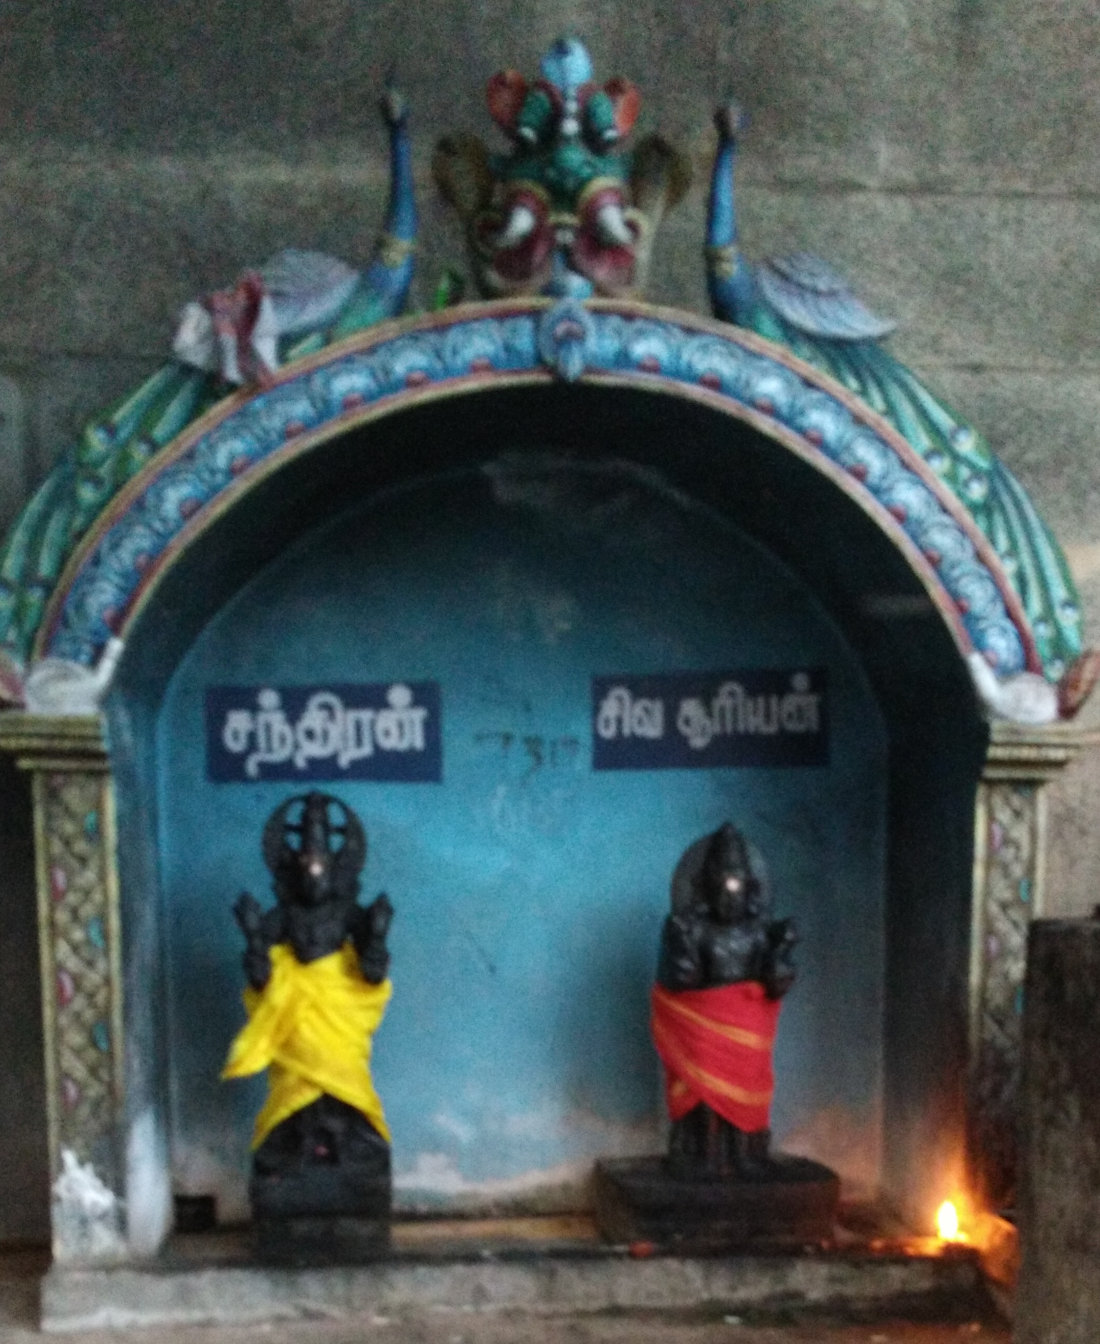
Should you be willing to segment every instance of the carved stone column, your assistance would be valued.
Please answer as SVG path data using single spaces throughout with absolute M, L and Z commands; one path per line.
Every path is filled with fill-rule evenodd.
M 1028 729 L 998 722 L 994 727 L 976 803 L 974 889 L 970 984 L 970 1073 L 968 1093 L 970 1168 L 976 1190 L 993 1210 L 1015 1206 L 1022 1050 L 1023 1002 L 1028 932 L 1031 921 L 1043 913 L 1045 861 L 1047 842 L 1045 785 L 1066 767 L 1084 747 L 1097 743 L 1097 735 L 1059 725 Z
M 51 1210 L 54 1259 L 60 1262 L 100 1261 L 126 1255 L 123 1214 L 124 1170 L 121 1150 L 123 1090 L 121 959 L 113 786 L 101 722 L 96 718 L 54 718 L 8 713 L 0 716 L 0 748 L 14 754 L 19 767 L 31 773 L 35 829 L 36 871 L 52 1198 Z

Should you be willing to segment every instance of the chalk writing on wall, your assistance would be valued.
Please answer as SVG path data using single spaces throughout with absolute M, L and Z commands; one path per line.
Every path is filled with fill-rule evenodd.
M 442 774 L 440 715 L 441 700 L 438 682 L 422 682 L 275 687 L 211 686 L 205 692 L 207 774 L 215 782 L 308 781 L 352 779 L 438 783 Z
M 593 767 L 597 770 L 613 770 L 750 766 L 825 766 L 829 758 L 827 680 L 826 669 L 753 669 L 718 672 L 594 677 L 592 681 Z

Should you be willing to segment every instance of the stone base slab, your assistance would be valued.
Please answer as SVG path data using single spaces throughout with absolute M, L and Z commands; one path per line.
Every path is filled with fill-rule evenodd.
M 664 1157 L 605 1160 L 596 1164 L 595 1215 L 599 1229 L 610 1241 L 649 1241 L 670 1249 L 691 1252 L 748 1248 L 773 1249 L 778 1245 L 830 1241 L 835 1228 L 841 1187 L 836 1172 L 805 1158 L 792 1157 L 775 1160 L 770 1177 L 753 1180 L 684 1178 L 673 1173 Z
M 387 1147 L 384 1164 L 316 1166 L 281 1176 L 253 1176 L 249 1189 L 253 1215 L 253 1244 L 257 1258 L 265 1263 L 296 1266 L 357 1262 L 389 1250 L 392 1186 Z
M 53 1332 L 176 1324 L 230 1324 L 390 1313 L 433 1307 L 481 1311 L 505 1310 L 543 1313 L 686 1309 L 708 1304 L 732 1313 L 798 1304 L 805 1309 L 835 1310 L 879 1319 L 909 1315 L 960 1319 L 960 1312 L 980 1311 L 986 1301 L 976 1257 L 965 1252 L 931 1256 L 855 1253 L 687 1258 L 680 1256 L 629 1257 L 622 1248 L 589 1248 L 562 1255 L 533 1251 L 497 1256 L 488 1251 L 459 1258 L 406 1255 L 369 1263 L 323 1268 L 277 1268 L 249 1263 L 166 1263 L 96 1268 L 54 1266 L 42 1281 L 42 1328 Z
M 257 1219 L 253 1226 L 254 1244 L 257 1259 L 268 1265 L 299 1267 L 310 1266 L 327 1266 L 334 1263 L 357 1262 L 387 1253 L 390 1246 L 390 1217 L 376 1218 L 325 1215 L 313 1217 L 305 1216 Z

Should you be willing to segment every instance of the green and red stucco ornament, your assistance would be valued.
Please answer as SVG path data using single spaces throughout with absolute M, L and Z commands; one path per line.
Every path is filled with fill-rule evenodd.
M 622 146 L 635 124 L 642 101 L 636 86 L 621 77 L 597 84 L 589 53 L 579 40 L 562 37 L 542 57 L 539 77 L 531 82 L 517 70 L 501 70 L 489 80 L 486 95 L 490 115 L 512 144 L 508 154 L 490 154 L 479 141 L 464 137 L 442 139 L 436 152 L 435 171 L 441 190 L 465 222 L 472 260 L 482 292 L 488 297 L 540 294 L 581 299 L 595 295 L 619 297 L 638 293 L 643 285 L 652 237 L 662 214 L 682 197 L 690 177 L 686 162 L 658 137 L 648 137 L 631 153 Z

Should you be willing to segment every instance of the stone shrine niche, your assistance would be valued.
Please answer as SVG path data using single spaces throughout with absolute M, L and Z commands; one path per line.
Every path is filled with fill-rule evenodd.
M 435 175 L 465 223 L 477 282 L 498 300 L 404 318 L 417 225 L 405 102 L 385 93 L 392 176 L 382 236 L 364 268 L 293 248 L 184 310 L 169 362 L 85 431 L 25 510 L 0 557 L 0 743 L 32 774 L 43 989 L 56 1317 L 82 1266 L 127 1263 L 159 1253 L 171 1229 L 174 1197 L 214 1197 L 225 1221 L 243 1218 L 248 1125 L 258 1097 L 216 1077 L 241 1015 L 233 903 L 242 887 L 267 896 L 256 846 L 265 816 L 313 782 L 338 794 L 362 817 L 371 840 L 365 887 L 394 895 L 394 998 L 373 1063 L 392 1126 L 395 1200 L 404 1213 L 584 1210 L 594 1160 L 661 1148 L 658 1070 L 646 1028 L 646 998 L 673 865 L 691 839 L 732 817 L 760 848 L 777 901 L 802 925 L 801 978 L 785 1009 L 776 1054 L 776 1139 L 839 1170 L 849 1192 L 881 1197 L 923 1231 L 940 1199 L 961 1189 L 990 1210 L 1012 1201 L 1023 943 L 1043 893 L 1043 785 L 1086 741 L 1068 722 L 1095 679 L 1065 561 L 1020 486 L 982 441 L 880 345 L 888 330 L 818 258 L 751 264 L 738 252 L 733 169 L 744 121 L 735 105 L 719 109 L 706 254 L 714 321 L 638 302 L 656 226 L 687 188 L 687 162 L 655 135 L 626 148 L 640 102 L 629 80 L 597 81 L 582 43 L 564 38 L 548 50 L 535 79 L 504 70 L 490 80 L 487 107 L 509 147 L 497 156 L 470 140 L 440 142 Z M 379 736 L 330 751 L 276 751 L 258 738 L 261 713 L 290 731 L 316 691 L 375 727 L 417 714 L 424 741 L 399 758 Z M 773 728 L 732 729 L 734 695 L 814 704 L 812 737 Z
M 209 687 L 435 683 L 441 688 L 442 768 L 439 782 L 326 782 L 361 815 L 371 837 L 366 889 L 389 891 L 401 910 L 392 932 L 395 996 L 371 1066 L 394 1134 L 395 1208 L 424 1213 L 584 1209 L 597 1157 L 645 1152 L 661 1140 L 661 1104 L 646 1017 L 654 951 L 678 839 L 702 819 L 737 813 L 772 857 L 770 878 L 796 911 L 805 930 L 807 979 L 784 1026 L 779 1065 L 787 1081 L 775 1119 L 783 1134 L 809 1132 L 826 1109 L 850 1159 L 847 1175 L 868 1190 L 879 1186 L 886 805 L 884 724 L 861 667 L 815 598 L 793 574 L 714 510 L 672 493 L 655 474 L 602 458 L 599 438 L 571 460 L 562 444 L 524 453 L 516 439 L 470 472 L 430 476 L 388 490 L 314 531 L 261 571 L 204 629 L 169 682 L 157 722 L 162 897 L 166 925 L 173 1188 L 188 1194 L 215 1193 L 225 1218 L 243 1217 L 242 1164 L 256 1096 L 220 1083 L 211 1064 L 238 1018 L 239 949 L 226 898 L 263 880 L 254 837 L 287 782 L 209 783 L 202 723 Z M 593 770 L 593 675 L 770 668 L 817 670 L 828 689 L 828 762 L 812 767 Z
M 710 816 L 754 816 L 782 899 L 816 944 L 779 1039 L 776 1126 L 786 1148 L 826 1159 L 856 1188 L 879 1187 L 919 1224 L 962 1176 L 969 1131 L 1011 1137 L 1011 966 L 976 959 L 974 937 L 988 919 L 1021 920 L 1001 890 L 1005 828 L 983 820 L 997 804 L 997 775 L 979 789 L 989 739 L 958 650 L 975 628 L 1018 639 L 1010 599 L 968 626 L 940 576 L 866 484 L 784 423 L 714 389 L 619 362 L 602 334 L 659 333 L 679 369 L 697 340 L 788 388 L 815 389 L 814 371 L 766 353 L 750 339 L 625 303 L 583 315 L 585 376 L 569 382 L 535 343 L 556 319 L 541 304 L 512 304 L 431 318 L 306 361 L 267 393 L 227 406 L 151 470 L 82 553 L 46 619 L 47 647 L 72 656 L 125 636 L 106 709 L 109 754 L 97 719 L 8 714 L 0 729 L 33 778 L 43 840 L 47 986 L 75 964 L 77 997 L 47 995 L 58 1263 L 150 1253 L 169 1231 L 172 1194 L 216 1193 L 229 1217 L 241 1213 L 248 1103 L 212 1083 L 236 1017 L 232 901 L 239 886 L 256 888 L 255 830 L 287 783 L 216 784 L 205 776 L 201 702 L 206 688 L 350 678 L 382 686 L 437 683 L 443 708 L 442 782 L 350 782 L 340 787 L 365 820 L 379 864 L 367 886 L 389 888 L 405 914 L 393 931 L 399 990 L 377 1054 L 378 1083 L 410 1143 L 394 1152 L 398 1204 L 410 1210 L 583 1207 L 585 1166 L 598 1154 L 655 1148 L 659 1085 L 643 1021 L 621 1007 L 645 991 L 672 861 Z M 592 678 L 765 667 L 825 669 L 830 694 L 829 789 L 820 767 L 593 771 Z M 992 756 L 1041 832 L 1039 781 L 1076 749 L 1071 733 L 1047 728 L 1045 736 L 997 733 Z M 178 457 L 211 453 L 210 467 L 169 544 L 134 573 L 115 563 L 142 537 Z M 470 381 L 463 343 L 501 338 L 523 367 Z M 455 995 L 464 972 L 483 992 L 461 1006 L 496 1049 L 476 1047 L 423 985 Z M 303 423 L 302 380 L 340 389 L 337 413 Z M 498 1025 L 516 983 L 536 984 L 510 1037 Z M 862 421 L 861 453 L 898 451 L 878 422 Z M 423 1055 L 451 1086 L 450 1111 L 428 1094 Z M 265 468 L 248 481 L 230 467 L 246 447 Z M 1035 899 L 1040 850 L 1016 853 Z M 594 1038 L 613 1067 L 593 1076 L 585 1065 Z M 98 1215 L 72 1201 L 94 1175 Z M 974 865 L 974 811 L 989 845 Z M 682 820 L 684 832 L 661 853 L 656 838 Z M 520 1104 L 493 1107 L 504 1078 Z M 858 404 L 836 401 L 837 412 L 861 425 Z M 480 1138 L 504 1132 L 508 1143 L 481 1152 Z M 348 396 L 356 380 L 385 403 Z

